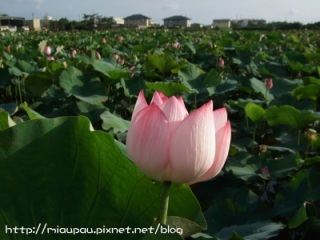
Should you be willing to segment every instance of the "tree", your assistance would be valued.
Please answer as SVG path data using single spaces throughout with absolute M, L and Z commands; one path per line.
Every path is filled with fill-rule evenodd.
M 82 24 L 86 31 L 87 30 L 91 30 L 93 29 L 102 30 L 110 28 L 115 22 L 113 18 L 114 17 L 102 17 L 102 16 L 95 13 L 91 14 L 83 14 L 83 24 Z

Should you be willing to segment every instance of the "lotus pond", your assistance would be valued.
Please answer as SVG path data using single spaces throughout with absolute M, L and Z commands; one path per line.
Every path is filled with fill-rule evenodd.
M 0 236 L 1 240 L 12 239 L 218 239 L 224 240 L 257 239 L 312 239 L 320 234 L 320 138 L 318 138 L 320 114 L 320 33 L 315 31 L 218 31 L 206 30 L 192 31 L 152 29 L 148 30 L 113 30 L 109 31 L 60 33 L 46 32 L 0 33 Z M 168 217 L 168 225 L 181 229 L 184 233 L 154 234 L 146 232 L 105 234 L 72 234 L 47 232 L 47 228 L 79 228 L 108 229 L 157 227 L 156 221 L 159 208 L 162 185 L 145 176 L 132 162 L 127 155 L 125 141 L 134 105 L 140 90 L 144 90 L 146 98 L 150 100 L 155 90 L 169 96 L 182 96 L 189 113 L 213 99 L 214 109 L 226 107 L 232 128 L 232 137 L 230 151 L 222 172 L 212 180 L 191 185 L 175 184 L 171 187 Z M 33 231 L 21 233 L 21 226 Z M 11 231 L 7 228 L 19 227 L 19 232 Z M 51 52 L 44 52 L 45 46 L 50 46 Z M 272 79 L 272 86 L 267 84 Z

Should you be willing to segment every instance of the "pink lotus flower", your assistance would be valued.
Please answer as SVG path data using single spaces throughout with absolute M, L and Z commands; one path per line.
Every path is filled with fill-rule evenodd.
M 52 56 L 48 56 L 46 57 L 48 61 L 54 61 L 56 59 Z
M 45 46 L 44 50 L 44 54 L 48 56 L 51 54 L 51 50 L 52 51 L 50 46 Z
M 96 53 L 96 57 L 97 59 L 101 59 L 101 56 L 99 52 L 97 50 Z
M 119 59 L 119 63 L 122 65 L 126 64 L 125 63 L 125 59 Z
M 172 44 L 173 48 L 177 48 L 176 49 L 180 48 L 180 43 L 179 42 L 175 42 Z
M 114 54 L 114 56 L 113 56 L 116 61 L 119 60 L 120 56 L 118 54 Z
M 218 63 L 220 67 L 224 67 L 225 64 L 224 59 L 220 58 Z
M 6 52 L 10 53 L 11 51 L 11 46 L 9 44 L 6 48 Z
M 272 88 L 273 86 L 273 80 L 274 79 L 270 78 L 268 79 L 267 79 L 265 83 L 266 87 L 267 90 L 268 88 L 268 90 Z
M 269 167 L 265 166 L 260 169 L 261 173 L 264 177 L 270 177 L 270 173 L 268 168 Z
M 71 53 L 72 57 L 75 57 L 77 54 L 77 52 L 74 48 Z
M 229 149 L 231 138 L 231 128 L 230 123 L 227 118 L 227 110 L 223 108 L 213 111 L 213 103 L 210 101 L 189 115 L 182 98 L 172 97 L 168 98 L 158 91 L 154 93 L 151 103 L 148 105 L 144 96 L 143 91 L 141 91 L 138 97 L 132 116 L 131 124 L 128 132 L 126 144 L 128 153 L 133 162 L 148 176 L 159 181 L 170 181 L 178 183 L 186 183 L 191 184 L 208 180 L 216 176 L 221 170 L 226 160 Z
M 121 42 L 119 43 L 123 42 L 124 38 L 123 36 L 118 36 L 118 42 Z

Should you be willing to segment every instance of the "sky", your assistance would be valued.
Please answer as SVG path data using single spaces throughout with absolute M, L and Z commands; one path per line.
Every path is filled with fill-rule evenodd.
M 234 20 L 247 18 L 254 19 L 263 19 L 268 22 L 277 21 L 312 23 L 320 21 L 320 0 L 92 0 L 86 1 L 82 0 L 1 0 L 0 14 L 6 14 L 16 17 L 24 17 L 27 19 L 37 18 L 41 19 L 48 15 L 53 17 L 53 19 L 67 18 L 69 20 L 82 20 L 83 14 L 91 14 L 95 13 L 106 17 L 123 18 L 135 14 L 142 14 L 151 18 L 155 23 L 163 24 L 163 19 L 175 15 L 182 15 L 191 18 L 191 23 L 211 24 L 213 19 L 230 19 Z

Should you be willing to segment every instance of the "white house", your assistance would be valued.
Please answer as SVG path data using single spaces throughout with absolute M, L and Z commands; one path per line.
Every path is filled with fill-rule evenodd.
M 212 28 L 223 29 L 230 28 L 231 26 L 231 20 L 229 19 L 214 19 L 213 21 Z
M 191 19 L 187 17 L 183 16 L 171 16 L 173 17 L 169 17 L 162 20 L 164 20 L 164 26 L 167 27 L 171 28 L 172 27 L 185 27 L 187 28 L 191 26 Z
M 151 18 L 148 17 L 141 14 L 135 14 L 124 18 L 124 25 L 127 27 L 150 27 L 152 24 Z

